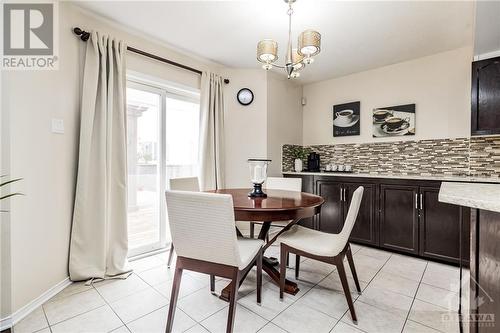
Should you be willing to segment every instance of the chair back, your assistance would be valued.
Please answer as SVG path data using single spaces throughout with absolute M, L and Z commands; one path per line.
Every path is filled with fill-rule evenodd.
M 196 177 L 186 177 L 184 178 L 175 178 L 169 179 L 169 189 L 175 191 L 189 191 L 196 192 L 200 191 L 199 182 L 198 178 Z
M 340 241 L 344 242 L 344 246 L 346 244 L 350 236 L 352 230 L 357 218 L 364 191 L 364 186 L 359 186 L 354 192 L 351 201 L 346 219 L 343 227 L 339 235 L 340 237 Z
M 266 189 L 284 190 L 289 191 L 296 191 L 301 192 L 302 188 L 302 178 L 292 178 L 272 177 L 268 177 L 266 181 Z
M 241 262 L 235 229 L 235 224 L 232 195 L 179 191 L 165 191 L 169 224 L 173 243 L 178 256 L 183 257 L 239 267 Z

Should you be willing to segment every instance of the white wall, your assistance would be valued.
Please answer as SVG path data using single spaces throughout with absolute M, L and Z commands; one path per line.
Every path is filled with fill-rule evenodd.
M 11 201 L 11 265 L 12 291 L 12 312 L 17 311 L 68 276 L 67 268 L 70 232 L 73 206 L 78 148 L 79 124 L 79 98 L 84 45 L 72 32 L 72 27 L 79 26 L 84 29 L 95 29 L 110 33 L 134 46 L 202 70 L 219 67 L 213 64 L 181 54 L 149 40 L 122 30 L 81 10 L 68 2 L 60 2 L 60 63 L 59 71 L 48 71 L 4 72 L 2 79 L 2 111 L 11 116 L 8 125 L 10 132 L 10 169 L 12 175 L 25 178 L 18 188 L 27 195 Z M 129 68 L 158 76 L 164 79 L 199 87 L 199 75 L 156 63 L 152 60 L 129 54 L 127 58 Z M 51 134 L 50 129 L 52 117 L 64 119 L 65 135 Z
M 316 144 L 351 143 L 360 143 L 386 141 L 465 137 L 470 134 L 470 64 L 472 60 L 472 47 L 466 47 L 434 55 L 342 77 L 306 85 L 303 88 L 303 94 L 307 99 L 307 104 L 303 109 L 303 143 L 307 145 Z M 416 103 L 416 135 L 393 138 L 372 138 L 372 109 L 379 107 L 391 106 Z M 333 138 L 333 105 L 353 101 L 361 101 L 361 135 L 355 136 Z
M 281 150 L 283 144 L 302 144 L 302 107 L 301 103 L 302 91 L 302 86 L 293 80 L 288 80 L 283 72 L 278 74 L 270 72 L 268 73 L 267 92 L 267 157 L 272 160 L 268 172 L 269 176 L 281 176 Z

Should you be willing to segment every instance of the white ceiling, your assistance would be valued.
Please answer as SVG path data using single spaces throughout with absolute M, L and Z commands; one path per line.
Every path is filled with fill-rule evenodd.
M 404 2 L 344 1 L 298 0 L 294 6 L 295 12 L 292 23 L 293 42 L 301 31 L 310 28 L 317 30 L 322 34 L 322 51 L 317 57 L 316 62 L 302 72 L 302 82 L 311 82 L 344 75 L 416 58 L 472 44 L 472 29 L 474 6 L 472 2 L 458 1 L 454 2 L 418 1 Z M 259 39 L 272 38 L 279 42 L 280 61 L 284 58 L 283 52 L 287 39 L 287 25 L 286 4 L 281 0 L 254 0 L 248 1 L 95 1 L 83 2 L 79 5 L 104 16 L 183 50 L 211 60 L 226 66 L 241 68 L 260 68 L 254 52 Z

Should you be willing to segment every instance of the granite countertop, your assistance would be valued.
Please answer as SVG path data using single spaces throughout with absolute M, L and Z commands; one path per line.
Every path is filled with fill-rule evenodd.
M 475 208 L 487 210 L 496 212 L 500 212 L 500 184 L 461 183 L 442 182 L 439 194 L 439 201 L 442 202 Z
M 326 176 L 349 177 L 379 178 L 396 179 L 424 180 L 446 181 L 455 182 L 480 183 L 489 183 L 500 184 L 500 178 L 486 177 L 459 176 L 437 175 L 410 175 L 388 174 L 380 174 L 358 173 L 334 172 L 282 172 L 282 174 L 291 175 L 309 175 Z

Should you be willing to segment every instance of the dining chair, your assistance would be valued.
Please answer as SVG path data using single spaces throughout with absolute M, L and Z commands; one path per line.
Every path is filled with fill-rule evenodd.
M 301 192 L 302 188 L 302 178 L 294 178 L 272 177 L 268 177 L 266 181 L 265 188 L 268 189 L 280 190 L 291 191 L 296 191 Z M 276 221 L 272 222 L 271 226 L 284 228 L 290 221 Z M 250 222 L 250 237 L 254 239 L 255 231 L 255 224 L 263 224 L 260 222 Z
M 172 332 L 172 328 L 183 270 L 188 270 L 223 277 L 231 280 L 228 318 L 226 332 L 233 332 L 237 292 L 239 286 L 253 266 L 257 265 L 257 304 L 261 303 L 262 269 L 262 251 L 263 241 L 258 239 L 240 238 L 236 237 L 233 201 L 231 195 L 224 194 L 202 193 L 178 191 L 166 191 L 167 210 L 172 238 L 177 254 L 176 264 L 166 328 L 166 333 Z
M 285 260 L 289 253 L 295 253 L 297 258 L 299 255 L 326 263 L 335 265 L 337 269 L 353 321 L 357 324 L 357 319 L 351 295 L 343 262 L 345 256 L 347 258 L 358 293 L 361 294 L 361 290 L 354 264 L 353 258 L 349 243 L 349 238 L 357 217 L 363 194 L 364 188 L 361 186 L 354 191 L 346 219 L 343 227 L 340 233 L 336 234 L 327 233 L 295 225 L 278 237 L 281 244 L 280 283 L 280 299 L 283 299 L 285 283 L 286 269 Z M 297 280 L 299 276 L 299 270 L 300 260 L 296 259 L 295 274 Z
M 183 178 L 173 178 L 169 179 L 169 190 L 184 191 L 199 192 L 200 190 L 198 177 L 185 177 Z M 171 242 L 170 250 L 167 265 L 170 269 L 172 258 L 173 258 L 174 248 L 173 242 Z

